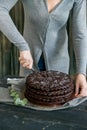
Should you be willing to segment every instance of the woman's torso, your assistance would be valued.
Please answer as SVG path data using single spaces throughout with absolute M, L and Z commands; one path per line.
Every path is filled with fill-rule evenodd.
M 54 69 L 52 70 L 57 70 L 68 73 L 69 68 L 69 64 L 68 45 L 68 38 L 67 31 L 66 26 L 67 28 L 67 23 L 69 16 L 74 4 L 74 0 L 62 0 L 49 10 L 48 11 L 47 1 L 45 0 L 35 0 L 31 1 L 27 0 L 21 0 L 23 1 L 25 16 L 24 32 L 24 36 L 27 41 L 29 44 L 34 61 L 34 66 L 37 70 L 38 69 L 37 65 L 40 57 L 43 51 L 46 67 L 47 70 Z

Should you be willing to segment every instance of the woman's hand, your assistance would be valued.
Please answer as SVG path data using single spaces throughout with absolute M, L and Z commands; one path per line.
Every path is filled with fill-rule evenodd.
M 87 96 L 87 87 L 86 76 L 82 74 L 78 74 L 76 77 L 76 86 L 75 93 L 75 97 L 82 97 Z
M 29 69 L 31 69 L 33 65 L 33 61 L 30 51 L 29 50 L 27 51 L 20 51 L 20 55 L 19 59 L 20 63 L 23 67 L 25 67 Z

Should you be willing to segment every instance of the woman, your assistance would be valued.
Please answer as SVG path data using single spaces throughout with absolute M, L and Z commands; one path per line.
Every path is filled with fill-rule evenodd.
M 23 4 L 24 8 L 25 19 L 24 30 L 24 37 L 20 34 L 12 21 L 11 17 L 9 16 L 9 12 L 16 3 L 19 0 L 0 0 L 0 29 L 7 37 L 10 41 L 14 43 L 14 45 L 18 47 L 20 54 L 19 60 L 21 65 L 20 72 L 21 75 L 27 75 L 27 74 L 32 67 L 36 70 L 40 69 L 45 70 L 56 70 L 61 71 L 65 73 L 69 73 L 69 64 L 68 43 L 68 37 L 66 29 L 68 19 L 70 14 L 71 14 L 72 20 L 72 34 L 73 44 L 75 55 L 77 67 L 76 78 L 76 85 L 75 96 L 78 97 L 87 96 L 87 90 L 86 75 L 87 55 L 87 48 L 86 27 L 86 10 L 85 6 L 86 4 L 86 0 L 20 0 Z M 40 63 L 44 64 L 42 68 L 40 68 Z

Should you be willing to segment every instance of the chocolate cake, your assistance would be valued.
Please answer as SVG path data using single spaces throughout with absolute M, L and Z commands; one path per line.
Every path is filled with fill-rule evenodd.
M 35 72 L 31 74 L 28 77 L 27 75 L 26 81 L 26 85 L 25 96 L 29 101 L 30 102 L 34 104 L 45 106 L 48 106 L 61 105 L 72 99 L 74 92 L 74 84 L 73 79 L 71 79 L 69 75 L 61 72 L 55 71 L 43 71 L 39 72 Z

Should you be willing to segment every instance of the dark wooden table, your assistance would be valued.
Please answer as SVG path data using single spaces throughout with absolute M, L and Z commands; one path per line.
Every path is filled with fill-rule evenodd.
M 12 105 L 8 105 L 4 103 L 0 103 L 0 130 L 87 130 L 87 102 L 85 102 L 83 103 L 77 107 L 63 110 L 49 111 L 40 111 L 34 110 L 27 108 L 20 107 Z M 1 87 L 3 82 L 3 87 L 6 87 L 4 80 L 0 81 Z

